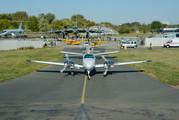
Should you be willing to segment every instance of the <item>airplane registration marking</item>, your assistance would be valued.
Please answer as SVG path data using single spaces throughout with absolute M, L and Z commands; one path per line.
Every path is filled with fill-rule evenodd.
M 84 104 L 85 91 L 86 87 L 87 76 L 85 74 L 85 77 L 83 89 L 81 100 L 81 104 Z

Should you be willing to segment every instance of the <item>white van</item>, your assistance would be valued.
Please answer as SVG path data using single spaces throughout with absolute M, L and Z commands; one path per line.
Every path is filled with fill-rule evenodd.
M 137 41 L 127 41 L 127 42 L 121 45 L 121 47 L 127 46 L 125 47 L 129 48 L 132 47 L 133 48 L 137 48 Z
M 175 39 L 170 39 L 166 44 L 165 42 L 164 47 L 168 47 L 167 48 L 171 47 L 175 47 L 179 46 L 179 38 L 173 38 Z

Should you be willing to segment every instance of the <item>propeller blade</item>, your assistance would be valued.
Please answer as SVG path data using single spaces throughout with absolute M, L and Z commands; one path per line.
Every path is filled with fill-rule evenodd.
M 69 61 L 69 59 L 68 54 L 65 54 L 67 60 Z
M 65 67 L 59 71 L 62 73 L 63 73 L 63 71 L 67 68 Z
M 104 61 L 109 61 L 104 57 L 106 56 L 102 56 L 102 57 Z

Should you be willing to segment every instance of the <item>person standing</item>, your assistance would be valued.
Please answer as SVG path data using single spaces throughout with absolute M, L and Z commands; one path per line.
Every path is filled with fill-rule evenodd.
M 150 50 L 152 50 L 152 46 L 153 46 L 151 42 L 150 44 Z

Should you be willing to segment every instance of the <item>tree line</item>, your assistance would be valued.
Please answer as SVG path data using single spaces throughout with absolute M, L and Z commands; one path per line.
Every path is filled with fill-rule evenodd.
M 50 13 L 44 14 L 45 13 L 40 13 L 37 17 L 33 15 L 31 16 L 29 16 L 26 12 L 22 11 L 18 11 L 14 13 L 2 14 L 0 14 L 0 31 L 4 30 L 5 29 L 17 29 L 19 25 L 19 22 L 16 21 L 29 21 L 31 22 L 24 23 L 24 29 L 28 29 L 34 32 L 38 32 L 43 31 L 41 32 L 52 30 L 58 30 L 66 28 L 71 28 L 75 26 L 76 26 L 76 18 L 77 20 L 77 24 L 79 28 L 83 28 L 95 26 L 99 25 L 103 27 L 104 26 L 112 29 L 116 31 L 121 34 L 128 33 L 132 33 L 137 31 L 145 33 L 149 31 L 153 32 L 156 31 L 161 28 L 168 27 L 179 27 L 179 25 L 170 25 L 162 24 L 162 23 L 158 21 L 154 21 L 150 24 L 140 24 L 139 22 L 125 23 L 121 25 L 113 25 L 112 23 L 108 22 L 94 23 L 96 22 L 85 19 L 83 15 L 79 14 L 71 16 L 71 18 L 67 19 L 56 19 L 56 18 L 55 14 Z

